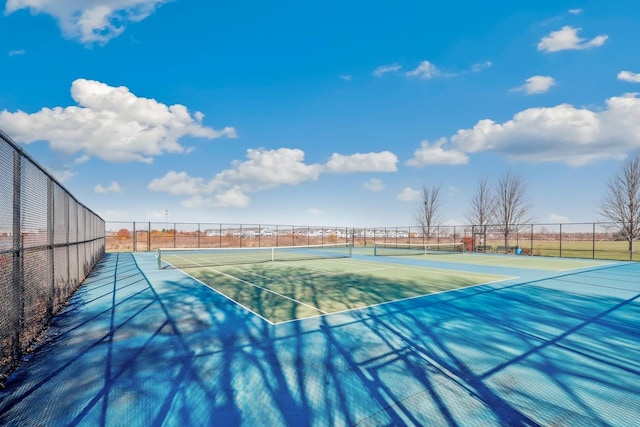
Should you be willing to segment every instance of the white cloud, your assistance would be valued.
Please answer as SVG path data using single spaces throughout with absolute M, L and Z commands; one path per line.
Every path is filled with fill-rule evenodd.
M 547 53 L 565 50 L 583 50 L 601 46 L 604 44 L 608 37 L 607 35 L 599 35 L 588 41 L 577 36 L 579 29 L 569 26 L 565 26 L 560 30 L 551 32 L 549 35 L 542 38 L 537 47 L 539 51 L 542 51 Z
M 569 218 L 565 216 L 563 216 L 553 213 L 551 213 L 548 218 L 550 221 L 555 222 L 569 222 Z
M 522 86 L 512 89 L 512 91 L 522 91 L 528 94 L 535 94 L 546 93 L 551 87 L 555 85 L 555 81 L 552 77 L 548 76 L 543 76 L 538 75 L 530 77 L 526 81 L 526 83 Z
M 373 71 L 373 75 L 377 77 L 379 77 L 387 73 L 391 72 L 395 72 L 401 69 L 402 68 L 400 65 L 396 64 L 391 64 L 393 65 L 383 65 L 378 67 Z
M 621 80 L 634 83 L 640 83 L 640 73 L 635 73 L 628 71 L 621 71 L 617 76 L 618 79 Z
M 119 193 L 122 191 L 120 186 L 117 182 L 113 181 L 109 186 L 105 187 L 99 184 L 94 187 L 94 192 L 98 194 L 113 193 Z
M 10 14 L 21 9 L 29 9 L 33 13 L 40 13 L 47 14 L 55 18 L 63 33 L 67 37 L 85 43 L 96 43 L 105 44 L 111 39 L 120 35 L 128 24 L 138 22 L 150 16 L 160 5 L 169 1 L 169 0 L 68 0 L 8 0 L 5 7 L 5 14 Z
M 480 72 L 484 70 L 493 66 L 493 63 L 490 61 L 483 61 L 485 62 L 474 63 L 472 66 L 472 71 L 475 72 Z
M 206 198 L 200 195 L 194 196 L 181 202 L 181 206 L 188 208 L 226 207 L 244 208 L 250 205 L 250 198 L 246 195 L 244 191 L 237 186 L 225 190 L 213 195 L 211 198 Z
M 493 66 L 493 64 L 490 60 L 474 63 L 469 70 L 455 73 L 444 73 L 429 61 L 426 60 L 421 62 L 416 68 L 406 72 L 406 76 L 419 78 L 425 80 L 440 77 L 452 77 L 470 72 L 478 73 Z M 396 63 L 392 65 L 386 65 L 378 67 L 373 73 L 373 75 L 379 77 L 387 73 L 399 71 L 402 67 Z
M 320 216 L 325 214 L 325 211 L 320 209 L 314 208 L 312 208 L 307 210 L 307 213 L 314 216 Z
M 208 187 L 202 178 L 190 178 L 186 172 L 181 172 L 169 171 L 162 178 L 158 178 L 151 181 L 147 188 L 153 191 L 159 191 L 174 195 L 195 195 L 208 192 Z
M 396 197 L 398 201 L 406 202 L 410 202 L 414 201 L 419 200 L 421 194 L 420 190 L 416 190 L 409 187 L 405 187 Z
M 307 181 L 315 181 L 323 170 L 323 166 L 319 164 L 304 164 L 304 151 L 297 149 L 281 148 L 275 150 L 253 149 L 247 149 L 247 160 L 243 162 L 233 161 L 232 168 L 220 172 L 207 182 L 203 179 L 190 177 L 186 172 L 180 172 L 170 171 L 162 177 L 152 180 L 148 186 L 148 190 L 164 192 L 173 195 L 188 195 L 193 196 L 184 201 L 183 205 L 187 207 L 220 206 L 244 207 L 249 205 L 250 198 L 245 194 L 285 185 L 295 185 Z
M 640 98 L 635 94 L 627 94 L 623 96 L 608 98 L 605 109 L 594 111 L 584 108 L 577 108 L 568 104 L 561 104 L 554 107 L 532 108 L 517 113 L 512 119 L 500 124 L 488 119 L 478 121 L 472 129 L 460 129 L 451 139 L 455 149 L 468 153 L 484 151 L 494 151 L 504 154 L 510 159 L 531 162 L 564 162 L 570 165 L 577 166 L 599 160 L 624 156 L 628 151 L 640 148 Z
M 363 187 L 373 192 L 379 192 L 385 189 L 385 187 L 382 180 L 377 178 L 371 178 L 363 184 Z
M 247 161 L 232 161 L 232 167 L 218 173 L 208 181 L 202 178 L 189 176 L 186 172 L 169 171 L 162 177 L 154 179 L 146 186 L 149 190 L 158 191 L 177 196 L 191 196 L 182 203 L 184 207 L 212 207 L 223 206 L 244 207 L 249 205 L 250 200 L 247 194 L 285 185 L 297 185 L 304 182 L 317 180 L 322 172 L 344 173 L 396 171 L 397 156 L 389 152 L 358 154 L 346 156 L 335 153 L 326 165 L 318 164 L 305 164 L 304 159 L 305 153 L 300 149 L 280 148 L 275 150 L 255 149 L 247 149 Z
M 299 149 L 280 148 L 275 150 L 253 149 L 247 149 L 247 156 L 249 160 L 243 162 L 233 161 L 233 169 L 228 169 L 217 174 L 212 183 L 214 188 L 224 187 L 230 185 L 238 185 L 245 191 L 256 191 L 284 185 L 295 185 L 307 181 L 316 181 L 322 170 L 322 164 L 305 164 L 304 159 L 305 153 Z
M 414 157 L 406 162 L 407 165 L 419 167 L 431 164 L 444 164 L 453 165 L 466 164 L 468 161 L 468 157 L 464 152 L 453 149 L 445 150 L 441 147 L 448 142 L 445 138 L 441 138 L 432 145 L 431 146 L 427 140 L 422 141 L 420 147 L 414 153 Z
M 152 164 L 153 157 L 168 153 L 181 153 L 187 151 L 178 141 L 183 135 L 211 139 L 224 136 L 232 138 L 236 137 L 235 131 L 231 126 L 219 131 L 202 125 L 202 114 L 197 112 L 192 116 L 184 105 L 177 104 L 168 106 L 153 99 L 137 97 L 124 86 L 114 87 L 95 81 L 79 79 L 72 82 L 71 95 L 79 106 L 43 108 L 38 112 L 31 114 L 20 111 L 13 113 L 6 110 L 0 111 L 0 126 L 16 140 L 27 144 L 43 140 L 49 141 L 51 149 L 69 154 L 79 152 L 82 156 L 95 156 L 111 162 L 139 161 Z
M 398 169 L 396 166 L 398 159 L 396 155 L 388 151 L 374 153 L 358 153 L 351 155 L 345 155 L 334 153 L 326 164 L 325 168 L 327 172 L 336 173 L 376 172 L 394 172 Z
M 583 12 L 583 10 L 578 8 L 574 9 L 569 9 L 568 12 L 570 14 L 577 15 Z
M 61 183 L 65 182 L 71 178 L 77 174 L 67 169 L 54 169 L 48 168 L 49 172 Z
M 8 52 L 8 56 L 11 57 L 15 56 L 22 55 L 26 54 L 26 51 L 23 49 L 20 49 L 16 50 L 11 50 Z
M 341 75 L 340 78 L 346 81 L 352 81 L 352 76 L 350 75 Z
M 414 77 L 418 77 L 421 79 L 430 79 L 439 75 L 440 73 L 438 69 L 433 64 L 428 61 L 422 61 L 417 68 L 406 73 L 408 77 L 409 76 Z

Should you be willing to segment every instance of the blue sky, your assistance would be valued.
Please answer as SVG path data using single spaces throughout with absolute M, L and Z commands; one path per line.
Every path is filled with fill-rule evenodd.
M 0 127 L 58 178 L 76 197 L 108 221 L 164 221 L 167 209 L 169 221 L 352 226 L 412 226 L 422 186 L 441 185 L 444 223 L 462 224 L 479 179 L 486 177 L 492 182 L 511 169 L 526 181 L 534 220 L 539 223 L 595 221 L 607 180 L 619 170 L 626 156 L 640 146 L 640 2 L 630 0 L 610 1 L 377 2 L 363 1 L 295 2 L 164 0 L 7 0 L 0 21 Z

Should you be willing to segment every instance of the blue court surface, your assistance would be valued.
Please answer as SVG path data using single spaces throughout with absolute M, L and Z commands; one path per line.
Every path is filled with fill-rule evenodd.
M 11 376 L 0 393 L 0 425 L 15 426 L 555 426 L 640 426 L 640 263 L 595 263 L 582 268 L 556 270 L 498 266 L 488 263 L 435 259 L 353 256 L 363 261 L 446 268 L 510 276 L 507 280 L 278 324 L 270 323 L 176 269 L 157 270 L 153 253 L 108 253 L 57 317 L 40 343 Z

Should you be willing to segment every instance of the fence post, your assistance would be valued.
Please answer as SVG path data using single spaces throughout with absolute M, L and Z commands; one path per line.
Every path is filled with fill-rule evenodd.
M 56 269 L 55 266 L 55 256 L 54 252 L 55 244 L 55 212 L 53 186 L 53 180 L 48 177 L 47 180 L 47 211 L 48 209 L 47 217 L 48 237 L 47 251 L 49 252 L 50 272 L 50 292 L 48 293 L 46 313 L 47 311 L 47 318 L 51 318 L 54 313 L 55 278 Z
M 560 223 L 559 226 L 559 256 L 562 257 L 562 223 Z
M 592 259 L 595 259 L 595 241 L 596 225 L 597 224 L 593 223 L 592 242 Z
M 10 357 L 13 360 L 18 360 L 20 353 L 20 332 L 23 328 L 24 316 L 24 298 L 22 294 L 22 264 L 23 252 L 21 234 L 21 160 L 19 151 L 14 151 L 13 163 L 13 258 L 12 291 L 10 295 L 9 302 L 13 312 L 9 317 L 9 321 L 13 324 L 11 328 Z
M 531 253 L 530 251 L 529 255 L 533 256 L 533 224 L 531 224 Z
M 65 208 L 65 236 L 64 241 L 66 249 L 66 257 L 67 261 L 66 266 L 66 272 L 65 283 L 69 283 L 71 276 L 71 251 L 69 243 L 69 237 L 71 225 L 70 224 L 70 213 L 71 211 L 70 206 L 69 195 L 65 192 L 64 200 Z M 105 238 L 106 241 L 106 235 Z

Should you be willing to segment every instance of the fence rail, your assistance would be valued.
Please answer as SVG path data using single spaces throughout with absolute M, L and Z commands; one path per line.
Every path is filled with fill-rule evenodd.
M 473 226 L 469 225 L 439 226 L 426 230 L 418 226 L 390 227 L 345 227 L 256 224 L 139 222 L 108 222 L 106 224 L 106 250 L 111 252 L 120 251 L 154 251 L 158 248 L 207 248 L 297 246 L 327 243 L 348 242 L 357 247 L 373 246 L 373 242 L 402 243 L 432 243 L 465 242 L 468 251 L 495 253 L 516 253 L 526 255 L 640 261 L 640 253 L 628 251 L 628 242 L 620 238 L 618 224 L 608 223 L 522 224 L 509 227 L 510 231 L 506 237 L 502 226 Z
M 52 318 L 67 301 L 105 252 L 104 221 L 80 202 L 26 153 L 8 136 L 0 130 L 0 300 L 0 386 L 28 349 L 34 342 Z

